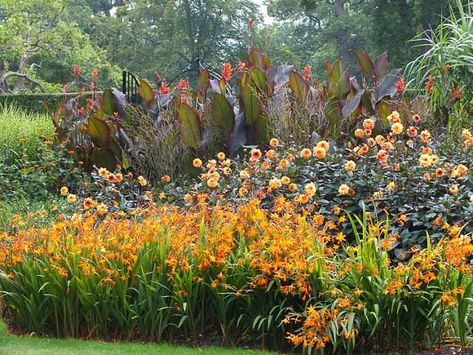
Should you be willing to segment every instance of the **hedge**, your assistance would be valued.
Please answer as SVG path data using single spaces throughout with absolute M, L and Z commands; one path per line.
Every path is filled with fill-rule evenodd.
M 0 94 L 0 106 L 10 105 L 14 105 L 29 112 L 43 113 L 47 112 L 44 106 L 41 102 L 45 102 L 52 111 L 64 97 L 71 98 L 80 97 L 79 102 L 79 106 L 86 106 L 86 98 L 91 98 L 93 94 L 92 92 L 85 92 L 81 93 L 75 92 L 66 94 L 60 93 L 46 93 L 24 94 L 16 94 L 12 95 Z

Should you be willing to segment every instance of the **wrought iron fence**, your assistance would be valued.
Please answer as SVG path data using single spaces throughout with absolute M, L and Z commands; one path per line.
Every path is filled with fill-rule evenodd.
M 132 73 L 128 71 L 124 70 L 122 73 L 122 91 L 126 96 L 128 102 L 138 103 L 138 97 L 138 91 L 139 79 Z

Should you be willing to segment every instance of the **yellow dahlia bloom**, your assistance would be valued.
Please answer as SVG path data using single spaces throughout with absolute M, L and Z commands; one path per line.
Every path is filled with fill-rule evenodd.
M 399 135 L 403 132 L 404 127 L 400 122 L 396 122 L 392 125 L 391 129 L 393 133 Z
M 347 172 L 353 172 L 356 168 L 356 164 L 353 160 L 349 160 L 351 161 L 346 162 L 344 167 Z
M 338 190 L 339 195 L 344 196 L 344 195 L 348 195 L 350 189 L 348 185 L 344 184 L 340 185 L 340 186 Z

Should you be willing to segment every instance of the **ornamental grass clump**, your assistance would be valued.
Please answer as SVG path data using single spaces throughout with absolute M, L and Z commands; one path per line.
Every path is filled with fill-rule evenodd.
M 14 230 L 0 233 L 0 288 L 5 314 L 13 324 L 26 331 L 61 337 L 95 337 L 121 339 L 172 340 L 179 336 L 189 338 L 219 332 L 221 341 L 229 345 L 248 343 L 281 350 L 328 350 L 350 352 L 371 349 L 381 350 L 433 347 L 451 337 L 465 347 L 470 339 L 472 310 L 472 267 L 473 247 L 470 236 L 457 231 L 424 250 L 411 250 L 412 256 L 408 262 L 395 262 L 391 255 L 399 236 L 390 232 L 389 222 L 376 220 L 366 213 L 361 218 L 341 213 L 336 219 L 301 210 L 282 195 L 278 197 L 270 210 L 261 207 L 261 201 L 253 199 L 238 206 L 208 205 L 203 199 L 193 206 L 181 207 L 167 205 L 144 207 L 136 214 L 100 211 L 98 206 L 85 208 L 86 199 L 77 195 L 72 203 L 78 206 L 73 213 L 58 216 L 57 221 L 46 227 L 31 227 L 18 223 Z M 349 222 L 356 241 L 348 244 L 342 226 Z

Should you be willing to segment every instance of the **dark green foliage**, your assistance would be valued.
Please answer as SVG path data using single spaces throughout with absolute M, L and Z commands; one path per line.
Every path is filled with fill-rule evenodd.
M 47 109 L 43 103 L 47 104 L 48 108 L 54 108 L 65 99 L 69 99 L 73 98 L 77 100 L 79 106 L 86 106 L 87 99 L 93 97 L 94 93 L 90 92 L 76 93 L 78 92 L 66 93 L 68 94 L 58 93 L 30 93 L 10 95 L 4 94 L 0 94 L 0 106 L 13 105 L 21 109 L 23 109 L 29 112 L 40 113 L 46 113 Z

